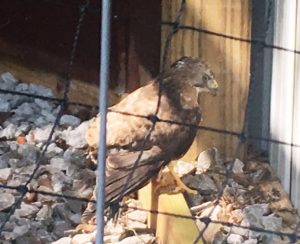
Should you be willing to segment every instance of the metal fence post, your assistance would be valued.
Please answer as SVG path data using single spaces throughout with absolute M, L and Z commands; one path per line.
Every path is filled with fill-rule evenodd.
M 109 46 L 110 38 L 110 12 L 111 4 L 110 0 L 102 0 L 101 40 L 100 67 L 100 92 L 99 99 L 100 121 L 99 144 L 98 153 L 97 186 L 97 208 L 96 213 L 97 229 L 96 244 L 103 243 L 104 231 L 104 221 L 105 199 L 105 176 L 106 154 L 106 126 L 107 104 L 108 81 L 109 79 L 109 68 L 110 44 Z

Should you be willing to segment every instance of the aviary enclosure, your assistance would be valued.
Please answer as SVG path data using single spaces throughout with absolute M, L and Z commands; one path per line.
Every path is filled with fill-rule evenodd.
M 119 103 L 137 89 L 156 77 L 175 61 L 184 56 L 199 57 L 209 65 L 219 85 L 218 95 L 214 97 L 204 94 L 200 95 L 199 100 L 202 116 L 200 124 L 194 124 L 189 121 L 165 121 L 161 118 L 127 113 L 137 119 L 147 119 L 153 123 L 164 123 L 197 129 L 197 135 L 189 150 L 182 158 L 174 160 L 144 187 L 138 191 L 124 197 L 117 217 L 113 220 L 106 219 L 103 243 L 298 243 L 300 238 L 299 229 L 299 151 L 300 146 L 299 129 L 299 104 L 300 5 L 294 0 L 251 0 L 200 0 L 163 1 L 113 0 L 111 13 L 110 74 L 108 97 L 109 106 Z M 101 1 L 8 0 L 1 3 L 0 38 L 0 231 L 1 243 L 94 243 L 96 239 L 96 220 L 83 221 L 85 210 L 93 206 L 97 200 L 93 193 L 96 183 L 97 158 L 92 157 L 85 135 L 98 111 Z M 192 191 L 182 187 L 180 180 Z

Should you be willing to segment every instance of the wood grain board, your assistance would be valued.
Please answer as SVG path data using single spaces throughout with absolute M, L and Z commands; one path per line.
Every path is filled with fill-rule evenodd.
M 201 108 L 203 112 L 203 120 L 201 125 L 217 128 L 236 131 L 241 131 L 244 121 L 244 115 L 247 97 L 250 74 L 250 44 L 245 42 L 185 29 L 180 29 L 173 38 L 169 54 L 168 62 L 170 63 L 182 56 L 199 56 L 209 64 L 219 82 L 220 90 L 218 97 L 212 97 L 206 94 L 201 97 Z M 251 1 L 229 0 L 212 0 L 208 1 L 202 0 L 186 0 L 186 9 L 182 21 L 182 25 L 196 27 L 215 32 L 227 35 L 249 39 L 251 31 Z M 190 151 L 187 155 L 185 159 L 194 159 L 198 153 L 209 147 L 216 146 L 226 158 L 231 158 L 235 150 L 238 139 L 229 135 L 225 135 L 203 131 L 199 131 L 198 137 Z M 180 1 L 162 0 L 162 21 L 171 22 L 175 20 L 180 5 Z M 167 35 L 170 30 L 170 26 L 163 24 L 162 31 L 162 50 Z

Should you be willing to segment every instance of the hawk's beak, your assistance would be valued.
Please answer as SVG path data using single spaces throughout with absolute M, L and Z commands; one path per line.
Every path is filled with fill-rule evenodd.
M 216 80 L 213 80 L 209 81 L 207 85 L 208 85 L 209 92 L 214 96 L 216 96 L 218 93 L 218 88 L 219 88 L 218 84 Z

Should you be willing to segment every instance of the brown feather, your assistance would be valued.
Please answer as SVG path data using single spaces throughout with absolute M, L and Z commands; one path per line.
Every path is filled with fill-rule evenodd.
M 161 75 L 155 80 L 131 93 L 126 98 L 116 105 L 110 108 L 107 117 L 107 145 L 108 153 L 106 163 L 106 196 L 105 205 L 108 206 L 112 203 L 119 201 L 125 195 L 135 191 L 142 187 L 154 176 L 158 173 L 160 169 L 174 159 L 177 159 L 185 153 L 191 145 L 196 134 L 196 128 L 177 124 L 158 121 L 154 126 L 152 122 L 146 118 L 141 117 L 156 114 L 160 120 L 175 121 L 179 123 L 200 124 L 201 114 L 198 102 L 199 87 L 205 87 L 206 85 L 203 79 L 204 74 L 208 74 L 213 78 L 211 71 L 199 59 L 191 58 L 182 58 L 173 64 L 169 71 Z M 86 134 L 86 138 L 89 145 L 93 147 L 98 147 L 99 121 L 99 116 L 92 123 Z M 141 116 L 132 116 L 123 114 L 118 112 L 122 112 Z M 157 98 L 160 93 L 160 100 Z M 129 179 L 130 173 L 133 176 Z

